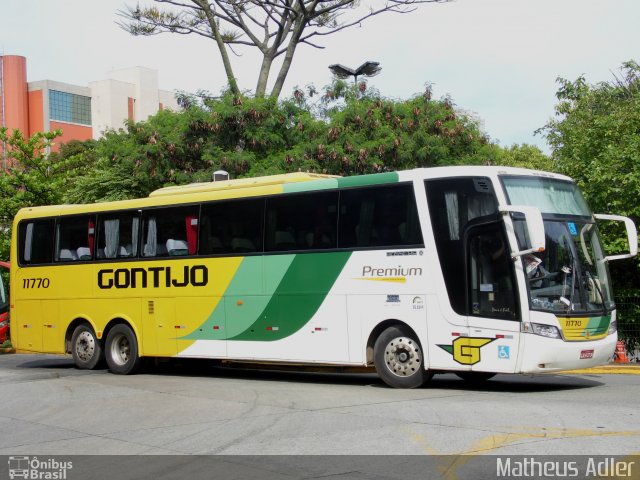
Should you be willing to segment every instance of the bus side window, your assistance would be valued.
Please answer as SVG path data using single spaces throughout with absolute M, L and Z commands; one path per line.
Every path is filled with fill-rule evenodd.
M 338 195 L 337 191 L 321 191 L 312 193 L 292 194 L 267 199 L 266 230 L 266 251 L 324 250 L 337 248 L 337 215 Z
M 339 248 L 365 247 L 389 247 L 387 248 L 423 245 L 413 187 L 408 184 L 358 188 L 341 191 L 340 206 Z
M 143 245 L 142 253 L 144 257 L 186 256 L 196 254 L 195 241 L 197 237 L 194 232 L 197 228 L 199 213 L 199 209 L 196 205 L 186 207 L 177 207 L 154 209 L 144 212 L 142 241 Z
M 53 262 L 53 256 L 54 222 L 53 218 L 44 220 L 24 221 L 20 223 L 18 240 L 19 258 L 20 265 L 41 264 L 45 264 Z
M 98 223 L 98 233 L 97 250 L 96 255 L 98 259 L 130 258 L 137 257 L 138 253 L 139 223 L 139 217 L 137 212 L 126 212 L 117 214 L 112 213 L 99 216 Z
M 468 315 L 468 306 L 466 301 L 465 264 L 467 246 L 464 242 L 464 236 L 470 222 L 477 218 L 495 216 L 496 221 L 498 213 L 497 202 L 490 180 L 482 177 L 462 177 L 437 179 L 425 181 L 428 205 L 438 256 L 450 303 L 453 310 L 460 315 Z
M 264 205 L 264 199 L 247 199 L 243 200 L 222 201 L 207 203 L 202 206 L 199 247 L 199 254 L 204 255 L 227 254 L 237 254 L 257 252 L 262 252 Z
M 56 237 L 55 262 L 81 261 L 87 261 L 92 259 L 93 255 L 95 228 L 95 221 L 93 216 L 79 216 L 75 217 L 62 217 L 58 220 L 56 230 Z

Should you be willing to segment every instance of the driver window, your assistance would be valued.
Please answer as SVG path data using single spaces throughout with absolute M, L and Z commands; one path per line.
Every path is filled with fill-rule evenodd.
M 514 320 L 518 319 L 518 313 L 513 276 L 513 267 L 506 239 L 501 229 L 496 225 L 476 228 L 469 234 L 469 276 L 470 302 L 469 309 L 470 315 L 476 316 Z

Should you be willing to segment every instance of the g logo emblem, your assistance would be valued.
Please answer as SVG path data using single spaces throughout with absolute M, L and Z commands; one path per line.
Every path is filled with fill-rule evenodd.
M 457 337 L 452 343 L 452 345 L 437 345 L 441 348 L 451 354 L 456 362 L 465 365 L 473 365 L 481 361 L 480 348 L 496 339 L 488 338 Z

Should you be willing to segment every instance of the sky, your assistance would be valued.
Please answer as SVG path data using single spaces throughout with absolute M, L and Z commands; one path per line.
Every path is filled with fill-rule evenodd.
M 423 92 L 426 84 L 432 84 L 435 99 L 449 95 L 458 108 L 474 112 L 482 121 L 485 132 L 502 146 L 526 143 L 537 145 L 548 153 L 549 148 L 543 136 L 533 134 L 554 115 L 558 77 L 574 80 L 583 74 L 590 84 L 611 80 L 626 60 L 640 61 L 640 0 L 457 0 L 443 4 L 423 4 L 410 14 L 384 14 L 368 20 L 361 25 L 322 39 L 323 50 L 302 45 L 298 50 L 282 94 L 289 95 L 296 86 L 314 85 L 319 89 L 331 82 L 330 64 L 339 63 L 354 68 L 368 60 L 380 62 L 382 72 L 368 81 L 385 97 L 401 100 Z M 212 41 L 201 37 L 165 34 L 151 37 L 134 37 L 117 27 L 117 12 L 125 5 L 134 5 L 136 0 L 0 0 L 0 54 L 26 56 L 28 81 L 48 79 L 80 85 L 106 78 L 109 70 L 140 66 L 158 70 L 160 89 L 193 92 L 202 89 L 218 94 L 227 83 L 216 47 Z M 232 58 L 241 89 L 255 89 L 260 57 L 248 50 L 240 50 L 241 56 Z

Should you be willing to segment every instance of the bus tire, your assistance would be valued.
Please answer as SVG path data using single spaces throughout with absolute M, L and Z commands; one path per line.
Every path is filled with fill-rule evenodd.
M 455 372 L 456 375 L 463 380 L 472 383 L 481 383 L 486 381 L 494 377 L 497 373 L 487 372 L 462 371 L 460 372 Z
M 94 369 L 101 363 L 104 357 L 102 345 L 91 326 L 87 324 L 80 324 L 73 332 L 71 343 L 71 351 L 75 364 L 78 369 L 85 369 L 89 370 Z
M 421 386 L 432 376 L 424 367 L 424 355 L 420 344 L 416 338 L 404 328 L 396 326 L 385 329 L 376 340 L 374 347 L 374 362 L 376 370 L 381 379 L 388 385 L 395 388 L 416 388 Z
M 125 375 L 136 373 L 140 368 L 142 364 L 142 360 L 138 354 L 138 347 L 136 335 L 128 325 L 122 324 L 118 324 L 109 331 L 106 341 L 105 354 L 108 367 L 112 373 Z

